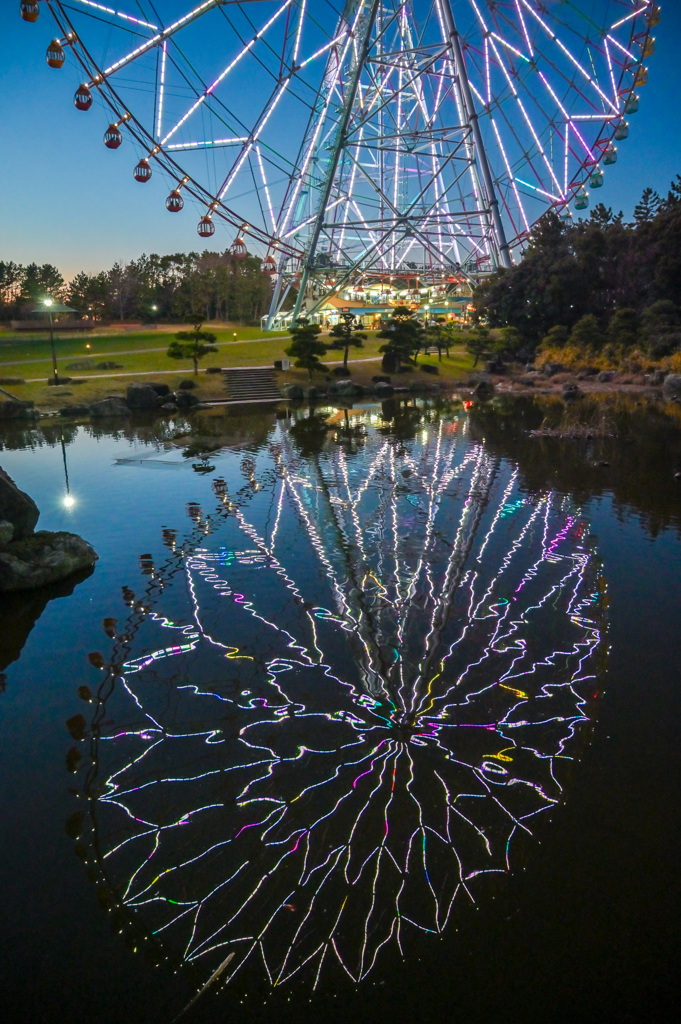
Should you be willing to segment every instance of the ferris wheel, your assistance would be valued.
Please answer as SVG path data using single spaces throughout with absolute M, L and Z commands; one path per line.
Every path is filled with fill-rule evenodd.
M 655 50 L 651 32 L 661 16 L 653 0 L 328 0 L 107 0 L 21 0 L 21 17 L 32 23 L 47 6 L 58 28 L 46 51 L 48 65 L 71 70 L 76 109 L 100 113 L 105 147 L 132 149 L 128 171 L 174 214 L 193 204 L 200 237 L 206 241 L 225 225 L 232 256 L 258 255 L 274 284 L 269 323 L 274 324 L 290 287 L 297 288 L 296 312 L 314 313 L 330 297 L 354 288 L 359 299 L 367 282 L 389 295 L 392 278 L 413 276 L 444 295 L 460 281 L 514 262 L 538 217 L 551 208 L 565 217 L 588 206 L 590 189 L 600 188 L 640 102 L 636 90 L 647 82 L 646 60 Z

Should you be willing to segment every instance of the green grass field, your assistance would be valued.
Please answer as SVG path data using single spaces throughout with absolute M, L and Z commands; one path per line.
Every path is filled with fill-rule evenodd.
M 119 353 L 150 351 L 164 353 L 177 330 L 183 329 L 181 325 L 161 325 L 153 330 L 128 330 L 120 328 L 98 329 L 91 332 L 63 335 L 55 332 L 55 345 L 58 361 L 91 358 L 94 362 L 115 357 Z M 48 332 L 33 336 L 21 332 L 0 331 L 0 367 L 3 376 L 11 364 L 37 361 L 51 363 L 51 352 Z M 219 349 L 234 342 L 248 342 L 263 338 L 263 331 L 258 327 L 241 327 L 229 325 L 206 325 L 216 336 Z M 286 333 L 270 332 L 267 342 L 289 337 Z
M 68 337 L 54 336 L 60 374 L 79 381 L 55 388 L 45 384 L 52 374 L 49 339 L 46 334 L 33 339 L 11 332 L 0 332 L 0 380 L 23 379 L 25 384 L 0 384 L 21 400 L 33 400 L 38 408 L 48 411 L 70 403 L 87 403 L 113 393 L 124 394 L 127 385 L 138 380 L 157 380 L 175 388 L 180 381 L 193 375 L 192 363 L 167 358 L 167 346 L 179 327 L 162 325 L 153 330 L 104 329 Z M 197 393 L 204 399 L 225 397 L 222 377 L 203 373 L 207 366 L 235 367 L 270 366 L 283 356 L 290 337 L 284 333 L 271 333 L 264 339 L 261 329 L 220 324 L 206 326 L 217 335 L 218 352 L 207 355 L 201 362 Z M 351 350 L 350 374 L 358 383 L 368 383 L 372 375 L 380 372 L 380 340 L 370 332 L 363 348 Z M 471 356 L 462 349 L 452 349 L 450 357 L 438 363 L 437 356 L 420 357 L 419 363 L 438 364 L 439 377 L 428 376 L 427 380 L 456 381 L 466 376 L 472 368 Z M 281 384 L 287 381 L 308 383 L 306 371 L 292 370 L 280 375 Z M 418 369 L 403 377 L 404 383 L 427 379 Z M 96 363 L 114 361 L 121 368 L 105 371 L 96 369 Z M 340 362 L 341 353 L 331 351 L 325 360 L 329 367 Z M 91 362 L 92 368 L 68 369 L 70 362 Z

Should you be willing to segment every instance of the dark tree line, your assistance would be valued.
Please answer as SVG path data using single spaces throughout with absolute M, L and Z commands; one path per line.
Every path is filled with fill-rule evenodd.
M 588 219 L 568 224 L 552 213 L 545 215 L 535 227 L 522 261 L 512 269 L 500 271 L 478 287 L 473 298 L 478 318 L 492 328 L 514 328 L 524 348 L 535 349 L 543 340 L 556 347 L 569 343 L 596 351 L 610 345 L 620 350 L 638 346 L 656 358 L 681 348 L 681 174 L 673 183 L 665 199 L 649 188 L 645 189 L 630 224 L 600 203 L 594 208 Z
M 268 308 L 271 292 L 270 277 L 261 271 L 261 260 L 252 256 L 235 257 L 228 253 L 205 252 L 201 253 L 178 253 L 162 256 L 156 254 L 144 255 L 126 265 L 115 263 L 111 269 L 94 274 L 80 272 L 67 284 L 58 268 L 49 264 L 24 266 L 11 262 L 0 262 L 0 320 L 23 319 L 47 295 L 60 299 L 76 309 L 79 314 L 96 320 L 115 321 L 135 320 L 152 321 L 157 319 L 183 321 L 186 317 L 199 316 L 204 320 L 217 319 L 247 323 L 257 321 Z

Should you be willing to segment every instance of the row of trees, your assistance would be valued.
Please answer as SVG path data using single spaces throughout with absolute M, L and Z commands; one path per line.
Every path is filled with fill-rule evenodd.
M 577 345 L 598 352 L 611 345 L 623 349 L 639 346 L 655 359 L 681 348 L 681 174 L 673 183 L 665 199 L 649 188 L 645 189 L 630 224 L 600 203 L 586 220 L 567 224 L 551 212 L 541 219 L 533 231 L 522 262 L 510 270 L 501 270 L 477 288 L 473 299 L 478 320 L 489 327 L 511 329 L 508 346 L 531 351 L 544 341 L 552 346 Z
M 378 335 L 385 343 L 378 349 L 383 355 L 382 367 L 386 372 L 398 372 L 406 364 L 416 364 L 419 352 L 428 354 L 431 348 L 436 349 L 441 360 L 443 351 L 448 354 L 451 345 L 461 340 L 459 331 L 443 320 L 426 325 L 414 317 L 410 308 L 399 306 L 393 310 L 393 315 Z M 313 372 L 326 370 L 320 359 L 329 351 L 343 351 L 343 372 L 348 372 L 349 348 L 361 348 L 367 336 L 360 328 L 361 324 L 352 313 L 342 314 L 339 322 L 331 328 L 328 340 L 322 340 L 320 327 L 303 318 L 290 328 L 293 343 L 284 351 L 294 360 L 297 367 L 306 369 L 311 378 Z
M 126 265 L 116 263 L 111 269 L 95 274 L 80 272 L 67 284 L 59 270 L 50 264 L 24 266 L 11 262 L 0 262 L 0 320 L 22 319 L 47 295 L 60 299 L 84 315 L 96 320 L 183 320 L 189 316 L 254 323 L 267 311 L 271 294 L 271 278 L 262 272 L 260 259 L 248 256 L 237 258 L 228 253 L 205 252 L 179 253 L 162 256 L 156 254 L 144 255 Z

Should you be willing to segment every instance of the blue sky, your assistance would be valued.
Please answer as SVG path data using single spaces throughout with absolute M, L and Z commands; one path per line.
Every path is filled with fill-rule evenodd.
M 4 57 L 0 71 L 0 125 L 2 136 L 0 167 L 0 259 L 18 262 L 55 263 L 68 278 L 81 269 L 92 272 L 108 268 L 116 260 L 127 261 L 145 252 L 168 253 L 202 248 L 192 209 L 171 217 L 163 206 L 167 185 L 158 179 L 142 187 L 132 180 L 129 146 L 111 153 L 101 144 L 104 125 L 102 111 L 76 112 L 72 102 L 75 70 L 49 70 L 43 56 L 54 25 L 46 10 L 33 26 L 20 19 L 18 0 L 2 0 L 0 15 Z M 640 89 L 640 112 L 630 117 L 631 137 L 619 145 L 618 165 L 609 169 L 603 189 L 592 197 L 630 216 L 644 186 L 649 185 L 664 194 L 681 166 L 681 4 L 676 0 L 662 4 L 662 19 L 656 30 L 657 50 L 647 62 L 650 82 Z M 233 230 L 222 226 L 214 238 L 214 248 L 225 248 L 231 243 Z

